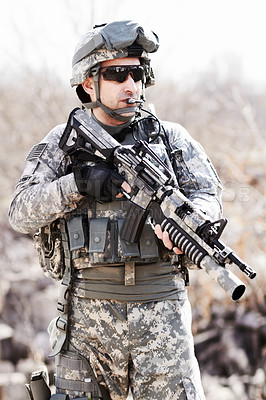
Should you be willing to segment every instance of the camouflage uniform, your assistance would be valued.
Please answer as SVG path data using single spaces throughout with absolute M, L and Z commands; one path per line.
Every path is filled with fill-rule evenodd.
M 191 312 L 182 274 L 177 263 L 173 261 L 172 253 L 165 250 L 157 252 L 158 243 L 153 233 L 145 243 L 152 243 L 153 254 L 148 254 L 145 249 L 146 258 L 142 256 L 141 248 L 134 256 L 124 256 L 119 234 L 117 240 L 117 260 L 108 258 L 108 234 L 106 233 L 106 245 L 102 251 L 90 252 L 87 244 L 71 250 L 72 277 L 69 300 L 67 339 L 64 345 L 65 350 L 74 350 L 82 357 L 89 361 L 100 383 L 109 389 L 111 398 L 115 400 L 127 398 L 128 389 L 130 385 L 135 399 L 188 399 L 203 400 L 204 396 L 200 381 L 199 370 L 195 356 L 191 328 Z M 17 185 L 9 214 L 11 226 L 18 231 L 25 233 L 33 232 L 60 218 L 72 221 L 72 216 L 88 215 L 88 221 L 106 218 L 110 221 L 122 219 L 127 209 L 127 201 L 88 204 L 87 199 L 78 193 L 73 173 L 69 172 L 70 159 L 57 147 L 65 125 L 61 125 L 54 128 L 28 155 L 25 170 Z M 164 127 L 175 153 L 177 164 L 176 176 L 180 187 L 188 198 L 209 214 L 212 219 L 217 219 L 221 213 L 221 184 L 209 160 L 200 145 L 192 139 L 185 129 L 179 125 L 163 122 Z M 60 393 L 68 393 L 72 396 L 83 396 L 85 392 L 71 388 L 65 382 L 86 381 L 86 369 L 80 367 L 76 370 L 58 361 L 57 374 L 57 381 Z M 124 280 L 126 262 L 133 258 L 136 264 L 135 282 L 128 284 Z M 153 146 L 163 160 L 167 156 L 161 143 Z M 129 145 L 135 141 L 129 131 L 121 143 Z M 145 133 L 139 125 L 138 133 L 142 138 Z M 56 329 L 53 323 L 51 329 Z

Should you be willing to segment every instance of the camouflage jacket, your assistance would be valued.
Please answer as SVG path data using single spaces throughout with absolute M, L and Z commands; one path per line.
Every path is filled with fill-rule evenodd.
M 69 164 L 69 160 L 58 146 L 65 124 L 55 126 L 41 142 L 33 147 L 26 159 L 26 165 L 22 175 L 17 184 L 9 212 L 9 220 L 12 227 L 17 231 L 24 233 L 31 233 L 76 209 L 84 197 L 78 192 L 73 173 L 67 173 L 67 168 Z M 189 134 L 181 125 L 167 122 L 163 122 L 164 129 L 168 137 L 175 155 L 177 168 L 176 174 L 179 186 L 187 197 L 196 204 L 213 219 L 217 219 L 221 214 L 221 197 L 222 185 L 210 161 L 202 147 Z

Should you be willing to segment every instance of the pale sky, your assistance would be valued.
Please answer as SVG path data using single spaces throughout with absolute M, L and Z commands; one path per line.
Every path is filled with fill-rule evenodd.
M 75 46 L 80 36 L 95 24 L 122 19 L 133 19 L 148 26 L 157 33 L 160 39 L 160 50 L 151 57 L 157 78 L 162 79 L 167 78 L 179 82 L 196 79 L 199 74 L 215 65 L 219 72 L 226 76 L 229 67 L 235 64 L 235 73 L 243 75 L 244 79 L 255 84 L 266 85 L 266 60 L 265 51 L 266 25 L 265 21 L 266 11 L 266 0 L 118 0 L 15 0 L 7 2 L 2 0 L 0 19 L 1 74 L 0 79 L 6 79 L 11 76 L 15 76 L 18 66 L 25 65 L 31 68 L 44 68 L 59 77 L 68 84 L 71 74 L 71 62 Z

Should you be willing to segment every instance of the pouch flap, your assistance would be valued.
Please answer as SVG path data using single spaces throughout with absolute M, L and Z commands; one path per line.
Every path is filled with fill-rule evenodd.
M 91 253 L 95 252 L 97 253 L 104 252 L 106 243 L 107 231 L 108 224 L 109 218 L 91 218 L 90 221 L 89 245 L 89 252 Z
M 155 236 L 154 232 L 151 226 L 151 225 L 146 223 L 143 228 L 139 243 L 140 247 L 140 251 L 141 257 L 142 259 L 158 257 L 159 256 L 158 251 L 158 247 L 156 243 Z
M 82 216 L 76 216 L 72 218 L 67 222 L 67 225 L 69 237 L 70 251 L 78 249 L 84 247 L 85 243 L 84 230 L 83 232 Z

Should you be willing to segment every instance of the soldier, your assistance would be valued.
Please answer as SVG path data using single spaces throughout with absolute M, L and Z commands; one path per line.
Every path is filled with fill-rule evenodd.
M 55 382 L 58 399 L 86 398 L 127 399 L 130 386 L 134 399 L 172 399 L 204 400 L 198 364 L 195 357 L 191 325 L 191 310 L 185 286 L 186 269 L 182 264 L 182 257 L 178 248 L 174 248 L 167 233 L 162 231 L 158 225 L 154 229 L 148 217 L 138 243 L 128 243 L 120 238 L 119 231 L 129 204 L 126 194 L 131 192 L 130 179 L 120 175 L 115 168 L 81 151 L 67 157 L 58 145 L 66 125 L 58 125 L 28 154 L 25 170 L 17 185 L 9 214 L 11 226 L 21 233 L 39 232 L 35 235 L 42 266 L 53 278 L 62 280 L 62 288 L 58 303 L 59 317 L 52 321 L 49 328 L 53 353 L 56 357 L 56 375 Z M 187 197 L 213 220 L 221 216 L 221 183 L 211 163 L 201 146 L 178 124 L 160 121 L 152 117 L 141 117 L 140 110 L 144 101 L 144 89 L 155 83 L 149 55 L 159 49 L 158 37 L 134 21 L 117 21 L 94 28 L 83 36 L 76 49 L 73 59 L 73 74 L 70 85 L 76 86 L 76 93 L 92 119 L 124 145 L 133 145 L 137 139 L 146 140 L 165 162 L 173 168 L 178 186 Z

